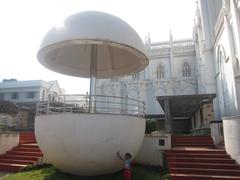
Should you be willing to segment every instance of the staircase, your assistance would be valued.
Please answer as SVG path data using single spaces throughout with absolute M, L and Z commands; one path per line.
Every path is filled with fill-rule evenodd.
M 19 134 L 19 142 L 18 146 L 7 152 L 6 154 L 0 155 L 0 171 L 5 172 L 16 172 L 29 165 L 32 165 L 37 163 L 39 159 L 39 158 L 43 157 L 43 155 L 37 144 L 34 133 L 32 132 L 24 132 Z
M 227 154 L 225 150 L 221 149 L 215 149 L 213 142 L 210 136 L 172 136 L 172 149 L 165 151 L 166 158 L 171 177 L 171 180 L 236 180 L 236 179 L 240 180 L 240 166 L 236 164 L 236 162 Z

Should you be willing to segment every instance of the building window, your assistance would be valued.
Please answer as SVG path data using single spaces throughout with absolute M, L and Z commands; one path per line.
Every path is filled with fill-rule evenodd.
M 4 100 L 4 93 L 0 93 L 0 100 Z
M 139 73 L 136 73 L 132 75 L 132 79 L 139 79 L 140 75 Z
M 236 69 L 239 70 L 240 68 L 239 60 L 236 56 Z
M 42 100 L 46 99 L 45 98 L 45 90 L 43 90 L 42 93 Z
M 35 95 L 35 93 L 33 92 L 27 92 L 27 94 L 26 98 L 33 99 Z
M 18 99 L 19 98 L 19 94 L 17 92 L 13 92 L 12 94 L 11 92 L 11 99 Z
M 55 101 L 55 94 L 52 94 L 52 101 Z
M 159 64 L 157 68 L 157 78 L 159 79 L 163 79 L 164 77 L 164 70 L 163 66 Z
M 183 68 L 183 77 L 189 77 L 191 75 L 190 72 L 190 68 L 188 64 L 189 63 L 184 63 Z

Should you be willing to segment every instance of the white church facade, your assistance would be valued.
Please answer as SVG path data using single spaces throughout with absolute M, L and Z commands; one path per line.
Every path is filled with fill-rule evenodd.
M 146 106 L 145 114 L 146 113 L 146 118 L 157 119 L 159 120 L 164 119 L 164 111 L 159 104 L 156 98 L 158 96 L 187 95 L 192 95 L 198 93 L 197 79 L 197 74 L 195 70 L 196 62 L 195 46 L 191 39 L 174 40 L 170 34 L 170 40 L 165 42 L 155 43 L 151 43 L 149 36 L 145 44 L 148 56 L 150 61 L 148 66 L 142 71 L 136 74 L 119 78 L 105 79 L 100 79 L 96 80 L 96 94 L 118 96 L 131 98 L 138 99 L 144 102 Z
M 96 85 L 96 94 L 113 95 L 117 96 L 128 97 L 138 99 L 144 101 L 146 106 L 146 114 L 151 115 L 163 114 L 163 111 L 156 100 L 156 96 L 165 95 L 172 95 L 195 94 L 198 92 L 197 87 L 197 79 L 196 74 L 193 68 L 194 68 L 196 61 L 194 46 L 192 40 L 181 40 L 179 41 L 175 41 L 156 43 L 146 42 L 147 52 L 148 56 L 150 60 L 149 65 L 142 71 L 136 74 L 119 78 L 105 79 L 97 80 Z
M 146 117 L 160 120 L 160 125 L 166 130 L 171 132 L 172 128 L 168 129 L 169 124 L 165 121 L 173 121 L 173 125 L 170 123 L 171 126 L 175 126 L 175 131 L 190 131 L 196 129 L 209 128 L 211 121 L 220 121 L 227 116 L 234 116 L 239 115 L 240 109 L 240 69 L 239 65 L 240 47 L 240 0 L 210 0 L 212 1 L 198 0 L 192 39 L 188 39 L 174 40 L 171 33 L 169 41 L 156 43 L 152 43 L 149 36 L 145 40 L 146 51 L 150 61 L 148 66 L 142 71 L 136 74 L 119 78 L 105 79 L 100 79 L 96 80 L 95 87 L 96 94 L 126 97 L 138 99 L 144 102 L 146 106 Z M 188 113 L 183 114 L 179 111 L 187 111 L 191 109 Z M 169 105 L 169 111 L 164 108 Z M 169 99 L 166 105 L 165 98 Z M 178 99 L 178 103 L 174 102 Z
M 240 53 L 240 0 L 220 0 L 208 1 L 200 0 L 198 6 L 196 15 L 197 14 L 194 31 L 194 39 L 196 46 L 196 52 L 199 63 L 200 75 L 201 75 L 200 79 L 202 87 L 207 87 L 205 90 L 206 93 L 215 92 L 217 96 L 214 101 L 215 118 L 220 119 L 226 116 L 234 116 L 239 114 L 240 110 L 240 96 L 239 92 L 240 84 L 239 85 L 240 73 L 239 59 Z

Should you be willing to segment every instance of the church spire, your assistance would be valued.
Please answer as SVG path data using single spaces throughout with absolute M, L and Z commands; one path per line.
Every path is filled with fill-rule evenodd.
M 170 53 L 169 51 L 170 57 L 170 62 L 169 60 L 170 64 L 171 76 L 171 78 L 174 78 L 175 74 L 174 76 L 174 62 L 173 47 L 173 39 L 172 32 L 170 29 L 170 37 L 169 41 L 170 49 L 169 47 Z

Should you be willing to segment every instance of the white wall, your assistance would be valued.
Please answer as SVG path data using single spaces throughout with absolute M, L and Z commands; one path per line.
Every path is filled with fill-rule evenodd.
M 238 114 L 238 106 L 239 106 L 236 89 L 236 85 L 234 76 L 234 61 L 232 49 L 231 38 L 229 32 L 228 26 L 226 18 L 224 19 L 226 20 L 222 20 L 224 24 L 224 28 L 220 35 L 218 40 L 214 48 L 215 56 L 216 82 L 217 80 L 217 89 L 219 104 L 220 113 L 221 117 L 228 116 L 233 116 Z M 222 56 L 222 60 L 220 57 L 220 53 L 224 54 Z
M 2 132 L 4 133 L 0 133 L 0 155 L 3 154 L 12 149 L 12 148 L 17 146 L 19 142 L 19 134 L 17 133 L 6 133 Z
M 137 155 L 134 159 L 134 162 L 138 163 L 136 164 L 155 166 L 163 166 L 163 151 L 171 148 L 171 136 L 169 135 L 145 135 L 142 145 Z M 164 140 L 165 144 L 166 145 L 159 145 L 159 140 Z
M 240 164 L 240 127 L 240 116 L 235 116 L 237 117 L 227 117 L 223 119 L 224 140 L 225 144 L 225 148 L 228 154 L 230 154 L 233 159 L 234 159 Z
M 224 1 L 218 0 L 207 1 L 203 0 L 199 0 L 199 5 L 197 9 L 197 14 L 194 32 L 197 50 L 197 66 L 199 73 L 198 79 L 200 90 L 200 92 L 210 93 L 208 92 L 217 93 L 217 97 L 214 101 L 215 119 L 219 120 L 225 116 L 231 116 L 239 114 L 240 109 L 239 105 L 240 97 L 238 91 L 240 90 L 237 83 L 240 76 L 239 66 L 239 62 L 237 62 L 237 57 L 239 60 L 239 54 L 240 40 L 239 36 L 240 22 L 239 10 L 236 5 L 235 0 L 228 0 Z M 220 60 L 219 52 L 221 52 L 223 56 L 224 56 L 221 63 Z

